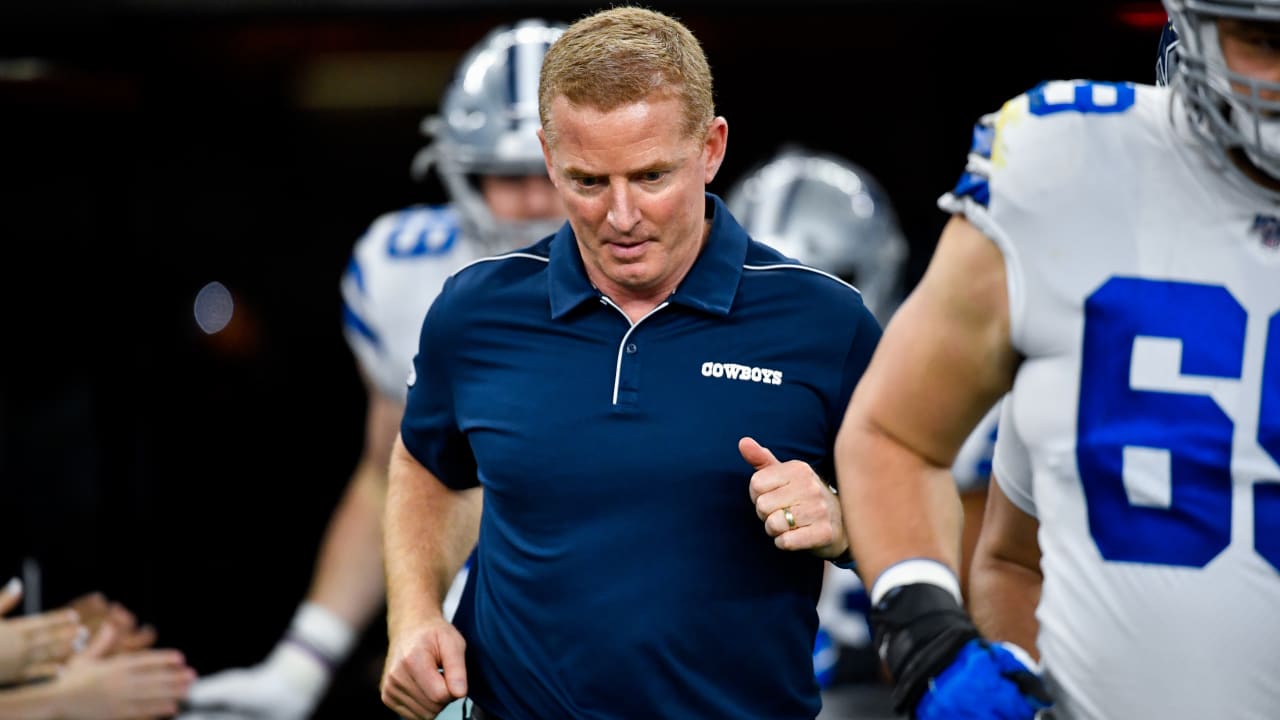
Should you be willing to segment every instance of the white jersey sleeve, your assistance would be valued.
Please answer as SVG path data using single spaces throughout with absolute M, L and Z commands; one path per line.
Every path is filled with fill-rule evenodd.
M 404 401 L 423 320 L 427 311 L 450 274 L 479 256 L 475 246 L 462 235 L 455 211 L 449 206 L 416 206 L 378 217 L 356 244 L 341 281 L 344 333 L 362 371 L 381 393 L 400 402 Z
M 1058 702 L 1054 716 L 1068 720 L 1126 718 L 1270 718 L 1280 703 L 1280 444 L 1280 213 L 1273 202 L 1238 189 L 1201 154 L 1169 90 L 1128 84 L 1057 80 L 1015 98 L 979 125 L 962 181 L 938 202 L 943 209 L 962 214 L 998 246 L 1005 260 L 1012 343 L 1023 358 L 1000 425 L 999 445 L 1013 428 L 1025 449 L 1019 463 L 998 449 L 995 474 L 1016 504 L 1021 497 L 1038 515 L 1044 584 L 1037 616 L 1047 681 Z
M 1012 503 L 1028 515 L 1037 516 L 1033 493 L 1031 465 L 1026 446 L 1018 432 L 1012 416 L 1012 402 L 1002 402 L 999 407 L 1000 411 L 998 417 L 999 433 L 995 440 L 993 458 L 991 465 L 995 480 L 1003 493 Z
M 1001 403 L 997 403 L 987 413 L 966 439 L 958 453 L 952 467 L 952 473 L 959 491 L 967 492 L 985 489 L 989 483 L 992 472 L 992 463 L 997 434 Z

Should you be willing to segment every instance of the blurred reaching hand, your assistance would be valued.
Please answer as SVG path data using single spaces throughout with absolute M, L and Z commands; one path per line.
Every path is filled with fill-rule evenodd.
M 0 620 L 0 683 L 22 682 L 56 675 L 60 665 L 72 655 L 78 644 L 83 644 L 89 633 L 80 623 L 77 612 L 65 609 L 35 615 Z M 22 584 L 15 577 L 0 592 L 0 614 L 7 613 L 17 606 L 22 594 Z
M 86 720 L 130 720 L 171 716 L 177 713 L 179 701 L 185 698 L 196 673 L 187 666 L 181 653 L 174 650 L 148 650 L 108 656 L 113 648 L 118 648 L 121 640 L 115 625 L 103 623 L 86 648 L 69 662 L 52 684 L 51 689 L 60 712 L 58 716 Z
M 81 622 L 91 634 L 96 635 L 103 624 L 109 624 L 116 629 L 116 642 L 107 651 L 108 656 L 117 654 L 134 652 L 154 646 L 157 638 L 155 629 L 149 625 L 139 626 L 133 613 L 118 602 L 110 601 L 100 592 L 93 592 L 77 598 L 69 603 L 69 608 L 77 612 Z

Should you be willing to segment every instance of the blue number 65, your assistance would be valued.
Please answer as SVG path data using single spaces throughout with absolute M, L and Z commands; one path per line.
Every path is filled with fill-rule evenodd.
M 1225 287 L 1119 276 L 1108 281 L 1086 300 L 1081 384 L 1078 413 L 1076 459 L 1087 502 L 1090 531 L 1102 556 L 1107 560 L 1195 567 L 1203 567 L 1229 546 L 1231 535 L 1233 420 L 1209 396 L 1133 389 L 1130 380 L 1133 344 L 1138 336 L 1155 336 L 1182 341 L 1181 374 L 1238 380 L 1242 374 L 1247 313 Z M 1125 447 L 1168 452 L 1170 493 L 1167 508 L 1132 503 L 1123 481 Z M 1280 315 L 1269 320 L 1260 401 L 1258 442 L 1273 459 L 1280 460 Z M 1260 477 L 1254 489 L 1255 550 L 1280 571 L 1280 483 Z

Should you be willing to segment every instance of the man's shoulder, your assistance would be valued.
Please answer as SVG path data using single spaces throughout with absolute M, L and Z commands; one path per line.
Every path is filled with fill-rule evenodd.
M 860 293 L 852 285 L 835 275 L 788 257 L 769 245 L 751 240 L 744 263 L 744 280 L 760 280 L 771 283 L 780 283 L 794 287 L 794 291 L 807 293 L 812 298 L 835 302 L 859 302 Z
M 375 218 L 357 241 L 352 254 L 364 263 L 407 262 L 458 264 L 458 257 L 465 257 L 473 251 L 471 242 L 463 233 L 456 209 L 450 205 L 414 205 L 384 213 Z
M 1057 80 L 1042 83 L 1004 103 L 999 111 L 983 117 L 975 129 L 974 147 L 987 146 L 984 156 L 991 162 L 993 173 L 1012 165 L 1042 165 L 1040 171 L 1079 167 L 1079 163 L 1060 162 L 1065 158 L 1082 158 L 1093 152 L 1095 162 L 1113 161 L 1128 156 L 1143 147 L 1164 148 L 1169 144 L 1169 90 L 1135 83 L 1085 80 Z M 1118 148 L 1127 149 L 1128 153 L 1116 154 Z
M 501 254 L 476 258 L 457 268 L 453 273 L 448 287 L 451 294 L 462 296 L 477 294 L 482 298 L 491 295 L 496 288 L 514 289 L 535 276 L 543 275 L 550 262 L 550 237 L 532 245 Z
M 403 232 L 406 228 L 419 229 L 454 229 L 460 226 L 457 210 L 450 204 L 435 205 L 425 204 L 415 204 L 385 212 L 375 217 L 366 230 L 366 235 L 384 236 L 398 232 Z
M 982 117 L 974 127 L 968 159 L 955 187 L 939 201 L 942 208 L 950 212 L 975 210 L 975 206 L 1015 208 L 1034 211 L 1077 204 L 1099 195 L 1121 196 L 1115 189 L 1133 186 L 1134 179 L 1171 156 L 1170 147 L 1177 140 L 1170 116 L 1170 90 L 1143 85 L 1082 80 L 1057 80 L 1040 84 L 1004 103 L 1000 110 Z
M 750 302 L 763 303 L 771 309 L 769 314 L 784 318 L 792 329 L 815 329 L 845 327 L 853 330 L 876 321 L 863 301 L 861 293 L 856 287 L 835 275 L 787 257 L 771 247 L 753 240 L 749 246 L 743 269 L 741 296 Z M 850 322 L 850 318 L 863 318 L 857 322 Z

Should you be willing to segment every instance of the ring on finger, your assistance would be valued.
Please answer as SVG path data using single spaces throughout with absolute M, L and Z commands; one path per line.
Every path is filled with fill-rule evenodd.
M 794 530 L 797 526 L 795 518 L 789 506 L 787 506 L 782 508 L 784 518 L 789 528 Z

